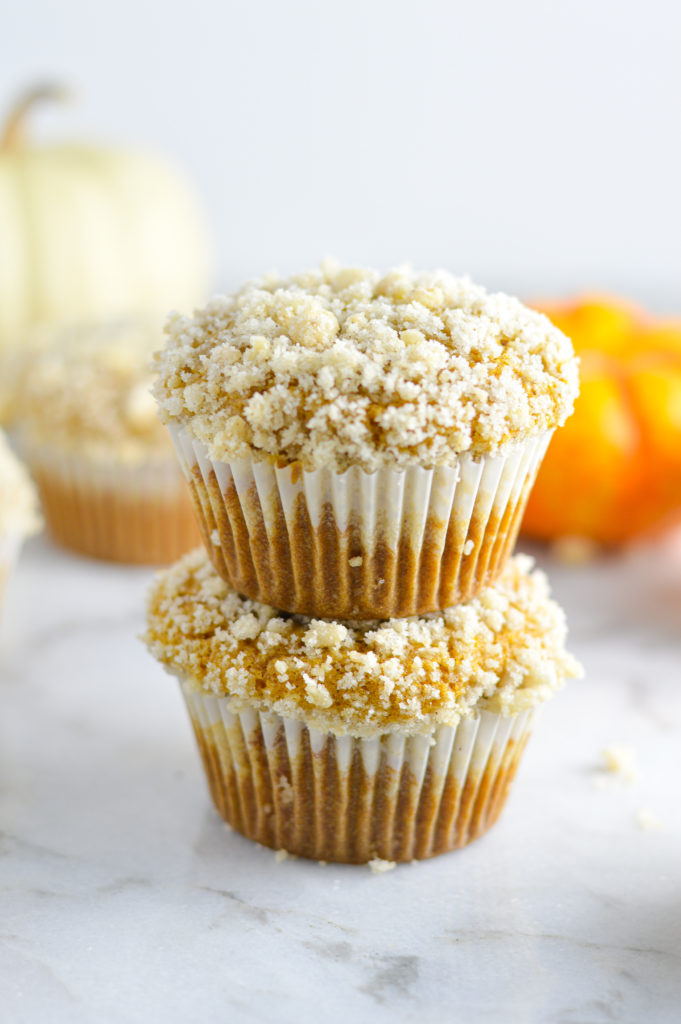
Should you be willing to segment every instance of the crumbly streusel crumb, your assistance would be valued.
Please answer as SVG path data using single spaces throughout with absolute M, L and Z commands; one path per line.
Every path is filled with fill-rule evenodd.
M 252 706 L 303 719 L 311 726 L 360 736 L 390 729 L 425 732 L 437 723 L 454 723 L 477 707 L 511 714 L 543 701 L 581 669 L 564 648 L 566 629 L 562 611 L 549 597 L 547 580 L 524 555 L 511 560 L 499 581 L 472 601 L 437 614 L 371 623 L 348 624 L 286 616 L 269 607 L 240 596 L 216 574 L 203 550 L 194 551 L 157 577 L 150 593 L 146 640 L 153 655 L 188 686 L 231 698 L 235 709 Z
M 637 758 L 635 749 L 631 745 L 614 743 L 603 749 L 602 753 L 605 770 L 610 773 L 618 776 L 627 782 L 633 782 L 638 778 Z
M 444 272 L 416 273 L 402 267 L 386 274 L 325 263 L 320 269 L 287 280 L 271 277 L 247 285 L 232 297 L 218 297 L 191 319 L 174 315 L 168 320 L 166 347 L 155 357 L 158 374 L 155 390 L 163 419 L 189 425 L 192 435 L 207 445 L 211 459 L 226 461 L 245 457 L 300 462 L 306 470 L 330 465 L 341 471 L 355 464 L 370 472 L 381 466 L 448 465 L 462 452 L 492 453 L 507 444 L 565 422 L 578 390 L 578 365 L 570 342 L 547 318 L 504 294 L 488 294 L 483 288 Z
M 658 816 L 647 807 L 641 807 L 636 814 L 636 823 L 641 830 L 648 831 L 662 831 L 664 828 L 664 824 Z
M 150 367 L 153 352 L 158 343 L 158 336 L 144 327 L 113 327 L 84 329 L 42 343 L 29 353 L 30 365 L 18 378 L 18 392 L 15 402 L 15 414 L 27 445 L 44 444 L 97 461 L 112 460 L 133 464 L 151 459 L 172 457 L 172 447 L 167 431 L 159 419 L 151 388 L 153 377 Z
M 0 429 L 0 533 L 3 538 L 9 536 L 22 537 L 34 532 L 39 528 L 41 520 L 38 511 L 38 500 L 35 488 L 25 468 L 10 449 L 4 434 Z
M 374 858 L 368 862 L 368 866 L 373 874 L 383 874 L 396 868 L 396 862 L 382 859 L 380 858 Z

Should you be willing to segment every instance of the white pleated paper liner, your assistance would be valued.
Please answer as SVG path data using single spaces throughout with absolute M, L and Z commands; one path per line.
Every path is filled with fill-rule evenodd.
M 231 712 L 229 698 L 208 695 L 189 686 L 182 687 L 216 808 L 233 829 L 266 846 L 301 856 L 328 861 L 363 863 L 375 858 L 396 861 L 422 859 L 462 847 L 485 832 L 499 816 L 533 723 L 534 709 L 507 716 L 487 711 L 462 719 L 456 727 L 441 725 L 425 736 L 391 732 L 369 738 L 341 736 L 308 728 L 300 721 L 259 710 Z
M 324 468 L 307 473 L 298 464 L 281 467 L 266 461 L 241 460 L 230 463 L 210 461 L 203 443 L 194 440 L 186 427 L 171 426 L 171 435 L 191 488 L 206 547 L 217 571 L 239 592 L 287 612 L 341 619 L 368 619 L 421 614 L 442 609 L 471 598 L 498 577 L 514 546 L 528 495 L 552 433 L 548 431 L 506 449 L 502 455 L 475 458 L 470 452 L 459 456 L 456 465 L 428 470 L 417 467 L 401 470 L 381 469 L 371 474 L 354 467 L 341 474 Z
M 25 456 L 38 489 L 48 532 L 55 541 L 70 549 L 89 556 L 115 561 L 140 564 L 163 564 L 173 561 L 198 543 L 200 539 L 192 503 L 185 481 L 173 458 L 132 465 L 114 462 L 99 462 L 80 456 L 52 450 L 47 446 L 24 445 Z

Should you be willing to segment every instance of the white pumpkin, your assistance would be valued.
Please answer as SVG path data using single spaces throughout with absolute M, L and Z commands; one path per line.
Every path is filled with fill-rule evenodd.
M 38 325 L 60 326 L 77 322 L 98 322 L 139 315 L 159 323 L 170 309 L 188 310 L 206 298 L 208 266 L 206 235 L 197 203 L 185 184 L 162 161 L 143 154 L 82 144 L 63 143 L 35 146 L 24 141 L 25 116 L 36 102 L 60 95 L 57 89 L 47 87 L 34 90 L 18 103 L 9 118 L 0 145 L 0 350 L 20 341 L 28 329 Z

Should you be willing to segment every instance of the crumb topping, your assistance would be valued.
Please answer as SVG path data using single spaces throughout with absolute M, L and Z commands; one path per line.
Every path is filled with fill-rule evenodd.
M 0 429 L 0 533 L 4 536 L 25 536 L 36 531 L 40 525 L 40 517 L 38 513 L 38 501 L 36 491 L 26 469 L 13 453 L 8 444 L 4 434 Z
M 566 629 L 562 610 L 550 599 L 546 578 L 525 555 L 512 558 L 499 581 L 472 601 L 437 614 L 361 624 L 326 621 L 288 616 L 236 594 L 215 572 L 201 548 L 158 575 L 150 593 L 146 641 L 153 655 L 188 686 L 231 698 L 235 709 L 252 706 L 305 720 L 309 726 L 362 736 L 386 730 L 426 731 L 439 723 L 452 724 L 479 707 L 510 714 L 544 701 L 570 677 L 580 675 L 580 667 L 564 648 Z
M 15 403 L 15 413 L 26 442 L 53 445 L 96 461 L 114 460 L 130 464 L 142 463 L 150 459 L 172 457 L 172 445 L 159 419 L 151 389 L 153 378 L 149 363 L 159 338 L 149 330 L 141 327 L 109 327 L 75 332 L 65 337 L 57 337 L 31 351 L 29 364 L 19 376 L 19 394 Z
M 329 465 L 341 471 L 355 464 L 370 472 L 381 466 L 449 465 L 465 450 L 485 454 L 532 434 L 561 425 L 570 413 L 578 390 L 578 365 L 571 343 L 547 318 L 504 294 L 489 294 L 481 287 L 443 271 L 419 274 L 402 267 L 381 276 L 373 270 L 346 268 L 327 262 L 320 269 L 285 280 L 273 276 L 248 284 L 232 297 L 218 297 L 191 319 L 174 314 L 167 322 L 167 345 L 156 357 L 156 395 L 164 421 L 182 423 L 207 446 L 212 459 L 223 462 L 246 457 L 300 463 L 307 471 Z
M 368 866 L 373 874 L 382 874 L 394 870 L 396 866 L 396 862 L 379 858 L 375 858 L 368 861 Z
M 605 770 L 610 773 L 617 775 L 623 780 L 629 782 L 635 781 L 638 775 L 636 751 L 630 745 L 614 743 L 605 748 L 602 753 Z

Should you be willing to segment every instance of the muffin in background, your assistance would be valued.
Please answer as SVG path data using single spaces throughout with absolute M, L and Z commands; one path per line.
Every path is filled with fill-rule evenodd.
M 0 429 L 0 600 L 2 599 L 8 577 L 18 556 L 22 544 L 25 538 L 40 529 L 41 521 L 38 512 L 38 498 L 33 484 L 25 468 L 11 450 L 4 434 Z
M 542 315 L 507 296 L 494 294 L 445 272 L 415 273 L 401 268 L 381 277 L 377 272 L 324 264 L 321 269 L 283 281 L 275 276 L 247 285 L 232 297 L 219 297 L 192 318 L 173 316 L 168 323 L 166 347 L 157 355 L 156 395 L 191 487 L 205 543 L 216 570 L 242 594 L 293 613 L 344 619 L 384 618 L 433 612 L 470 598 L 497 578 L 512 549 L 530 489 L 552 433 L 569 416 L 577 390 L 577 363 L 570 341 Z
M 523 555 L 511 558 L 496 584 L 468 603 L 424 617 L 355 624 L 292 617 L 239 595 L 219 577 L 201 549 L 159 574 L 150 592 L 146 640 L 152 654 L 180 681 L 215 805 L 228 824 L 252 840 L 302 856 L 338 862 L 403 861 L 425 858 L 463 846 L 484 833 L 498 818 L 532 727 L 536 708 L 581 669 L 566 651 L 564 614 L 550 598 L 545 577 Z
M 17 376 L 18 384 L 12 412 L 19 444 L 37 484 L 49 535 L 60 545 L 89 556 L 129 563 L 160 564 L 171 562 L 196 544 L 199 537 L 187 486 L 179 470 L 166 431 L 159 422 L 150 389 L 152 377 L 148 366 L 158 337 L 150 331 L 135 327 L 82 329 L 33 348 Z

